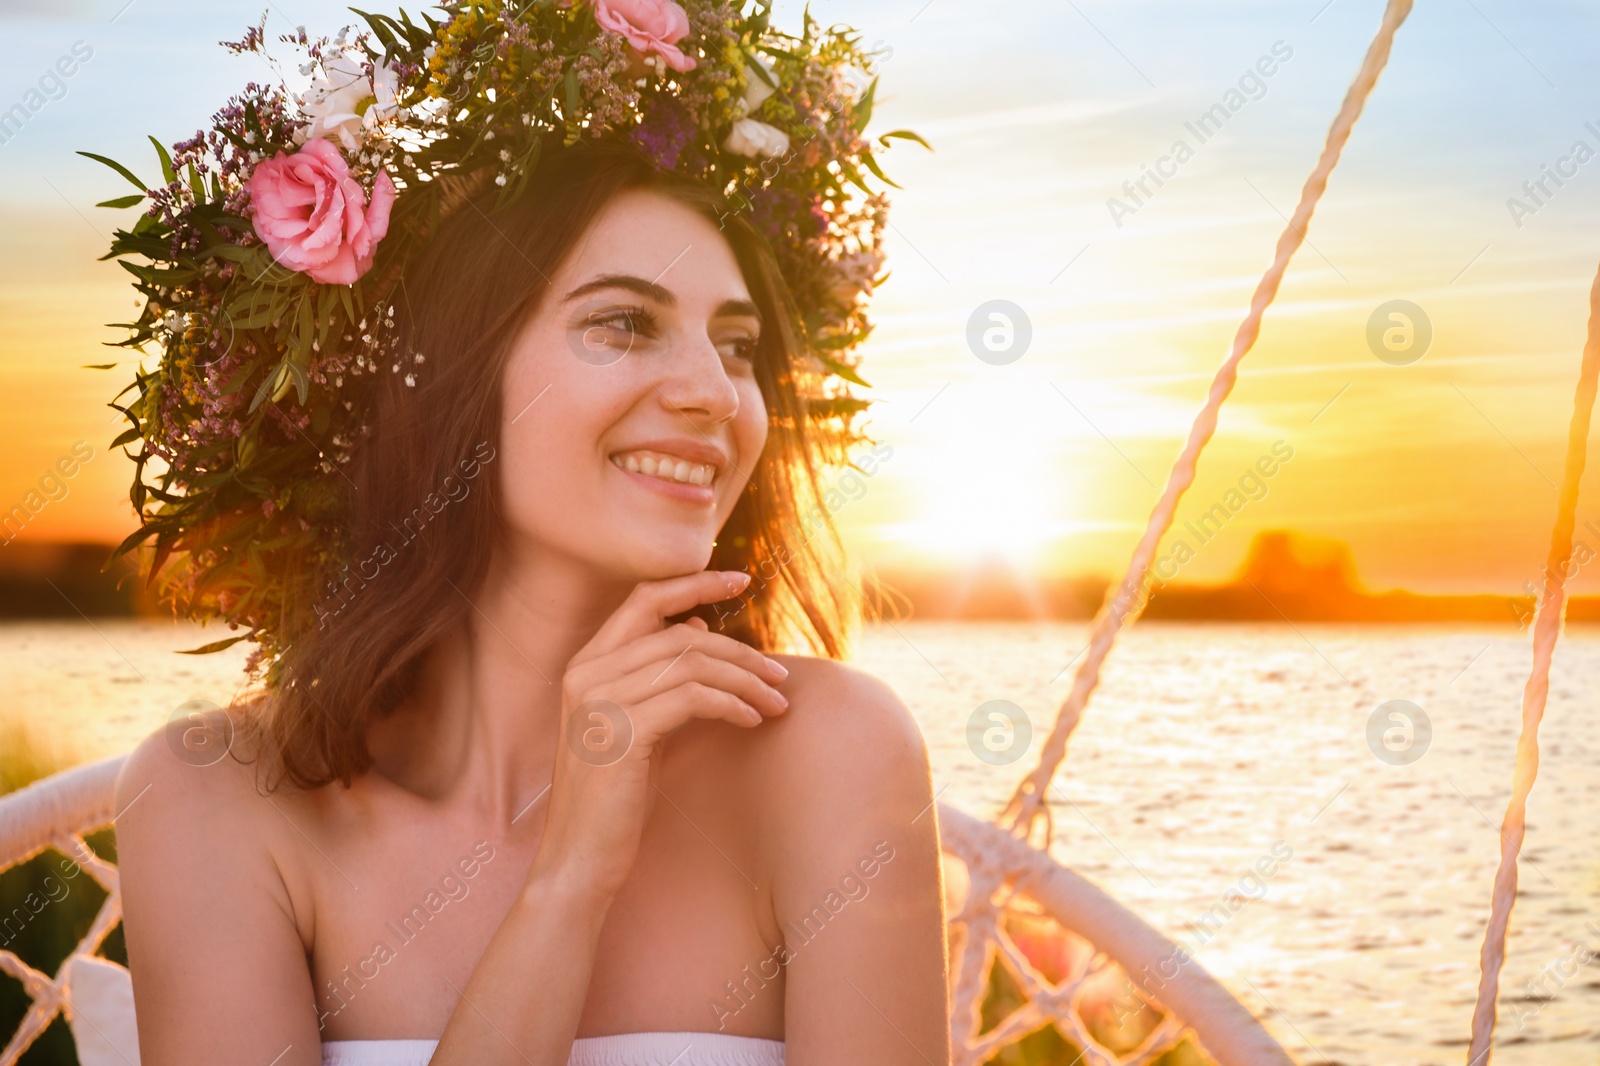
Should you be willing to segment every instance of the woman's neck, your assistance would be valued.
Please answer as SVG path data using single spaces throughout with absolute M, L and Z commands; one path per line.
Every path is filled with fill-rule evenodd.
M 506 564 L 497 556 L 478 591 L 458 591 L 468 602 L 460 625 L 430 652 L 421 667 L 412 696 L 393 715 L 373 725 L 368 734 L 376 772 L 410 791 L 506 827 L 526 814 L 550 782 L 558 736 L 562 678 L 567 665 L 631 591 L 633 583 L 597 573 L 570 560 L 547 559 Z

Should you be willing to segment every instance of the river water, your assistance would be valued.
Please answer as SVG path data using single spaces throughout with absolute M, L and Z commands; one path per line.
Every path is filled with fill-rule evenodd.
M 1530 653 L 1527 636 L 1502 628 L 1147 623 L 1124 634 L 1052 790 L 1057 855 L 1164 930 L 1184 940 L 1302 1062 L 1390 1066 L 1462 1063 L 1477 980 L 1477 954 L 1487 913 Z M 1499 1066 L 1591 1066 L 1600 1061 L 1600 961 L 1575 963 L 1600 945 L 1600 630 L 1574 626 L 1558 648 L 1502 989 Z M 1035 758 L 1087 636 L 1084 624 L 907 622 L 867 627 L 855 660 L 893 685 L 923 725 L 941 799 L 983 816 L 994 813 Z M 217 634 L 158 622 L 99 621 L 0 625 L 0 685 L 6 712 L 69 761 L 124 751 L 189 698 L 225 702 L 236 686 L 243 650 L 196 658 L 171 655 Z M 1375 732 L 1368 729 L 1376 709 L 1394 699 L 1422 709 L 1431 728 L 1407 728 L 1386 709 Z M 1028 723 L 968 731 L 975 709 L 987 702 Z M 1235 892 L 1251 898 L 1221 925 L 1198 921 Z M 1267 880 L 1247 877 L 1260 858 L 1287 853 Z

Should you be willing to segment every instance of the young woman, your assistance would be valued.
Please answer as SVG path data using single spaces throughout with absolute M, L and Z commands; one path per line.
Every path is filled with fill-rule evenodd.
M 231 715 L 240 727 L 230 755 L 206 766 L 158 733 L 133 753 L 117 787 L 119 853 L 142 1058 L 147 1064 L 521 1064 L 945 1063 L 949 1055 L 942 880 L 926 748 L 905 706 L 883 682 L 840 662 L 847 603 L 825 571 L 826 511 L 816 507 L 818 456 L 797 396 L 792 300 L 755 229 L 692 181 L 656 169 L 626 146 L 578 146 L 541 163 L 529 192 L 500 214 L 481 198 L 456 209 L 410 268 L 396 316 L 416 383 L 382 369 L 370 432 L 353 464 L 348 523 L 359 549 L 287 656 L 289 682 Z M 825 657 L 766 652 L 798 633 Z

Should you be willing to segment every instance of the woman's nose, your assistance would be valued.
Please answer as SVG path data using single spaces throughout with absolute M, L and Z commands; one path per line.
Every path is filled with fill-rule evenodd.
M 655 386 L 664 404 L 672 409 L 692 418 L 714 424 L 730 420 L 737 413 L 739 402 L 738 391 L 723 365 L 721 353 L 703 331 L 697 338 L 687 341 L 668 363 L 670 369 Z

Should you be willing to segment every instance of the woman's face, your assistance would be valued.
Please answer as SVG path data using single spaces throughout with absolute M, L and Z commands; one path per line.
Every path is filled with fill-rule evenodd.
M 731 248 L 713 222 L 659 193 L 631 189 L 614 198 L 554 275 L 540 305 L 512 342 L 503 382 L 501 483 L 513 551 L 519 556 L 557 553 L 623 579 L 640 581 L 702 570 L 710 559 L 714 539 L 744 490 L 767 437 L 767 414 L 752 362 L 762 325 Z

